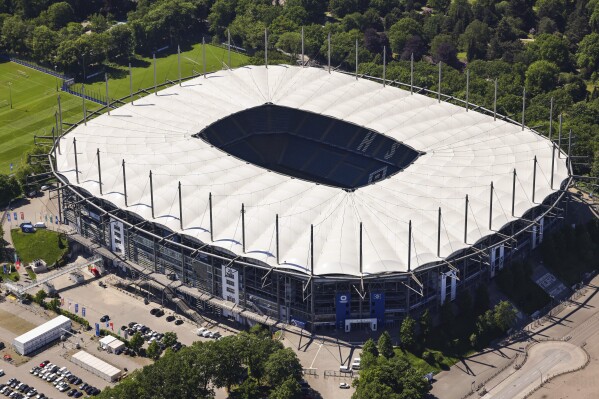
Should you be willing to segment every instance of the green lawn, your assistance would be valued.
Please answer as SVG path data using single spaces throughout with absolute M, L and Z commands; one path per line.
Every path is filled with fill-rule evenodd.
M 133 91 L 154 87 L 154 70 L 152 58 L 138 56 L 132 63 Z M 128 65 L 120 66 L 113 65 L 107 68 L 109 79 L 109 95 L 112 100 L 128 96 L 130 92 Z M 177 52 L 175 47 L 173 54 L 161 53 L 156 56 L 156 79 L 158 85 L 169 80 L 174 82 L 178 80 Z M 181 56 L 181 76 L 186 77 L 203 72 L 202 59 L 202 43 L 191 46 L 189 49 L 182 49 Z M 227 51 L 223 48 L 206 44 L 206 68 L 208 72 L 212 71 L 221 70 L 228 61 Z M 105 88 L 104 75 L 101 74 L 86 82 L 85 91 L 91 93 L 96 97 L 105 98 Z M 247 64 L 249 58 L 242 54 L 231 52 L 231 60 L 232 68 Z M 73 88 L 79 90 L 80 84 L 76 84 Z
M 10 280 L 11 281 L 18 281 L 19 279 L 19 274 L 16 270 L 14 265 L 10 265 L 6 264 L 7 270 L 9 273 L 4 274 L 3 269 L 0 265 L 0 281 L 4 281 L 5 282 Z
M 445 355 L 438 351 L 427 349 L 431 354 L 433 359 L 428 362 L 408 351 L 397 348 L 394 348 L 395 355 L 404 359 L 413 366 L 421 369 L 425 373 L 434 372 L 432 373 L 437 373 L 443 370 L 448 370 L 453 364 L 457 363 L 459 359 Z
M 58 79 L 15 63 L 0 61 L 0 144 L 0 174 L 10 174 L 10 163 L 14 164 L 13 172 L 24 158 L 25 153 L 33 146 L 33 135 L 50 135 L 55 123 L 54 115 L 57 110 L 57 96 L 56 85 L 61 84 Z M 82 118 L 82 102 L 80 98 L 66 93 L 60 93 L 63 113 L 63 120 L 67 122 L 74 122 Z M 88 102 L 88 109 L 97 109 L 98 107 Z M 10 97 L 12 92 L 13 109 L 10 108 Z
M 68 251 L 68 246 L 66 238 L 61 239 L 63 245 L 59 246 L 59 234 L 49 230 L 39 229 L 34 233 L 24 233 L 18 229 L 13 229 L 11 232 L 14 246 L 19 257 L 23 264 L 26 265 L 30 262 L 36 259 L 43 259 L 49 267 L 56 262 L 62 255 Z

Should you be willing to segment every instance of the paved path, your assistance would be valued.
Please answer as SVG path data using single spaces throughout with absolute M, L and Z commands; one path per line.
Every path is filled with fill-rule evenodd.
M 515 370 L 508 378 L 492 389 L 482 399 L 520 399 L 537 387 L 544 381 L 550 377 L 561 374 L 583 366 L 587 360 L 587 356 L 583 349 L 575 345 L 568 342 L 558 341 L 547 341 L 536 344 L 530 347 L 527 360 L 519 370 Z

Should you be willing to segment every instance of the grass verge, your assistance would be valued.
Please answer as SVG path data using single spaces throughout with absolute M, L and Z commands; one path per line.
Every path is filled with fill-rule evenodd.
M 68 243 L 66 238 L 59 235 L 61 234 L 48 230 L 40 229 L 33 233 L 24 233 L 18 229 L 13 229 L 11 232 L 14 246 L 17 253 L 22 262 L 26 264 L 36 259 L 43 259 L 49 267 L 57 261 L 68 252 Z

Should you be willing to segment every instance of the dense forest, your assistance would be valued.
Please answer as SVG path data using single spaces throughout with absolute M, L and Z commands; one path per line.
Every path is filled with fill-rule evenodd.
M 493 105 L 494 81 L 498 82 L 497 111 L 518 121 L 521 117 L 523 87 L 527 89 L 525 123 L 548 135 L 550 100 L 554 98 L 554 115 L 563 114 L 563 132 L 572 130 L 574 135 L 572 151 L 575 157 L 575 174 L 599 176 L 599 91 L 596 87 L 599 76 L 599 0 L 284 0 L 67 0 L 0 0 L 0 51 L 28 59 L 80 78 L 85 67 L 127 63 L 136 54 L 150 54 L 159 49 L 199 42 L 204 35 L 215 43 L 225 42 L 230 31 L 233 44 L 255 55 L 253 62 L 263 63 L 264 30 L 268 28 L 270 57 L 283 62 L 295 62 L 301 47 L 301 28 L 305 33 L 305 52 L 311 62 L 326 63 L 327 37 L 331 35 L 331 58 L 333 66 L 349 70 L 355 69 L 355 39 L 359 41 L 359 71 L 372 75 L 382 75 L 383 47 L 387 50 L 387 78 L 409 82 L 411 56 L 415 59 L 415 85 L 438 90 L 437 64 L 442 61 L 443 71 L 442 93 L 465 98 L 466 70 L 470 70 L 470 101 L 491 109 Z M 562 140 L 562 148 L 567 152 L 567 140 Z

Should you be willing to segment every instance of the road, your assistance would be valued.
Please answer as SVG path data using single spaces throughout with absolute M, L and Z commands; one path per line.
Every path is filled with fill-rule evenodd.
M 569 342 L 557 341 L 546 341 L 534 345 L 529 349 L 528 358 L 522 367 L 486 394 L 482 399 L 515 399 L 522 398 L 551 376 L 558 375 L 563 373 L 583 366 L 586 362 L 587 356 L 583 349 Z

